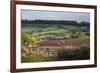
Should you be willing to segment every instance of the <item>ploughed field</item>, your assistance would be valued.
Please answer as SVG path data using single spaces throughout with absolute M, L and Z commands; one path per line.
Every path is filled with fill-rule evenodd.
M 43 47 L 46 48 L 58 48 L 56 47 L 61 48 L 61 47 L 64 48 L 64 47 L 68 49 L 74 48 L 72 49 L 76 48 L 79 49 L 77 48 L 85 47 L 89 47 L 90 43 L 90 39 L 88 38 L 75 38 L 73 39 L 67 39 L 53 40 L 44 40 L 39 43 L 38 43 L 41 48 Z

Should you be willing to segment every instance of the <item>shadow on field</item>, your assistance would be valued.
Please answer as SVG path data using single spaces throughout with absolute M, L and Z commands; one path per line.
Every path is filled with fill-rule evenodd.
M 58 62 L 60 59 L 60 61 L 65 60 L 83 60 L 90 59 L 90 49 L 84 48 L 80 49 L 72 50 L 71 49 L 63 50 L 58 50 L 58 55 L 57 53 L 58 57 L 57 55 L 58 59 L 57 57 Z
M 88 48 L 82 48 L 80 49 L 74 49 L 76 50 L 70 49 L 61 49 L 57 50 L 57 56 L 50 56 L 36 55 L 32 55 L 24 57 L 21 58 L 21 62 L 23 63 L 34 62 L 45 62 L 49 61 L 47 62 L 54 61 L 62 61 L 75 60 L 85 60 L 90 59 L 90 49 Z

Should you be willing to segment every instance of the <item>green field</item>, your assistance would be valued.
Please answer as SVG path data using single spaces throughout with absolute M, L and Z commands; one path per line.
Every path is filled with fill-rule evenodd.
M 31 32 L 34 37 L 34 35 L 41 36 L 52 34 L 59 34 L 70 35 L 70 39 L 71 37 L 71 36 L 76 34 L 77 36 L 81 36 L 81 34 L 86 34 L 84 35 L 89 36 L 89 31 L 88 27 L 84 26 L 82 27 L 78 26 L 80 27 L 76 26 L 68 25 L 58 24 L 60 25 L 55 24 L 49 25 L 51 24 L 37 24 L 39 25 L 32 24 L 28 24 L 30 25 L 34 25 L 32 26 L 26 26 L 28 27 L 23 26 L 22 28 L 22 32 L 25 32 L 30 34 Z
M 39 62 L 50 61 L 54 61 L 71 60 L 78 60 L 89 59 L 90 53 L 89 55 L 90 51 L 89 51 L 90 49 L 89 44 L 85 44 L 85 46 L 84 43 L 88 43 L 90 41 L 88 40 L 90 37 L 90 31 L 89 26 L 83 26 L 73 25 L 57 24 L 42 24 L 38 23 L 40 24 L 22 24 L 22 28 L 21 26 L 22 31 L 20 32 L 22 32 L 21 37 L 21 47 L 22 53 L 21 62 Z M 57 50 L 53 50 L 54 51 L 56 52 L 51 52 L 52 50 L 50 50 L 51 48 L 40 48 L 42 47 L 38 44 L 44 41 L 48 41 L 49 44 L 52 39 L 52 41 L 56 40 L 56 44 L 60 42 L 65 42 L 69 40 L 72 42 L 77 42 L 81 40 L 82 39 L 86 40 L 86 41 L 81 42 L 83 44 L 80 48 L 80 42 L 79 43 L 79 48 L 75 48 L 74 50 L 69 48 L 60 48 L 57 46 L 59 49 Z M 48 46 L 53 48 L 52 45 L 48 45 Z M 51 53 L 55 53 L 54 54 L 53 57 Z M 76 41 L 73 39 L 77 39 Z M 65 46 L 67 45 L 64 45 L 61 47 Z M 46 52 L 44 51 L 45 49 L 46 51 Z M 41 46 L 44 47 L 46 46 Z M 73 43 L 72 45 L 74 45 Z M 47 50 L 49 49 L 49 51 Z

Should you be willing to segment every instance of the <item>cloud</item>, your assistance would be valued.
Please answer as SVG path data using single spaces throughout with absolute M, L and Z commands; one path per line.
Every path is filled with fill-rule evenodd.
M 61 11 L 52 11 L 38 10 L 22 10 L 21 15 L 22 15 L 22 19 L 35 20 L 35 19 L 48 20 L 66 20 L 75 21 L 82 22 L 80 21 L 90 22 L 90 13 L 86 12 L 75 12 Z

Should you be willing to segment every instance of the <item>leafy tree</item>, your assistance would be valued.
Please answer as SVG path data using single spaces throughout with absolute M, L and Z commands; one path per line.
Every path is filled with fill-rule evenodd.
M 31 36 L 27 33 L 23 32 L 25 33 L 22 33 L 22 40 L 21 38 L 22 42 L 22 45 L 29 46 L 29 47 L 33 47 L 37 46 L 37 42 L 38 44 L 41 40 L 42 39 L 38 36 Z
M 83 38 L 88 38 L 88 36 L 86 32 L 81 32 L 80 37 Z
M 24 32 L 24 34 L 23 32 L 21 37 L 22 43 L 22 45 L 28 45 L 33 43 L 32 39 L 29 34 Z
M 33 47 L 37 46 L 38 44 L 41 40 L 40 36 L 34 36 L 32 37 L 33 43 Z

